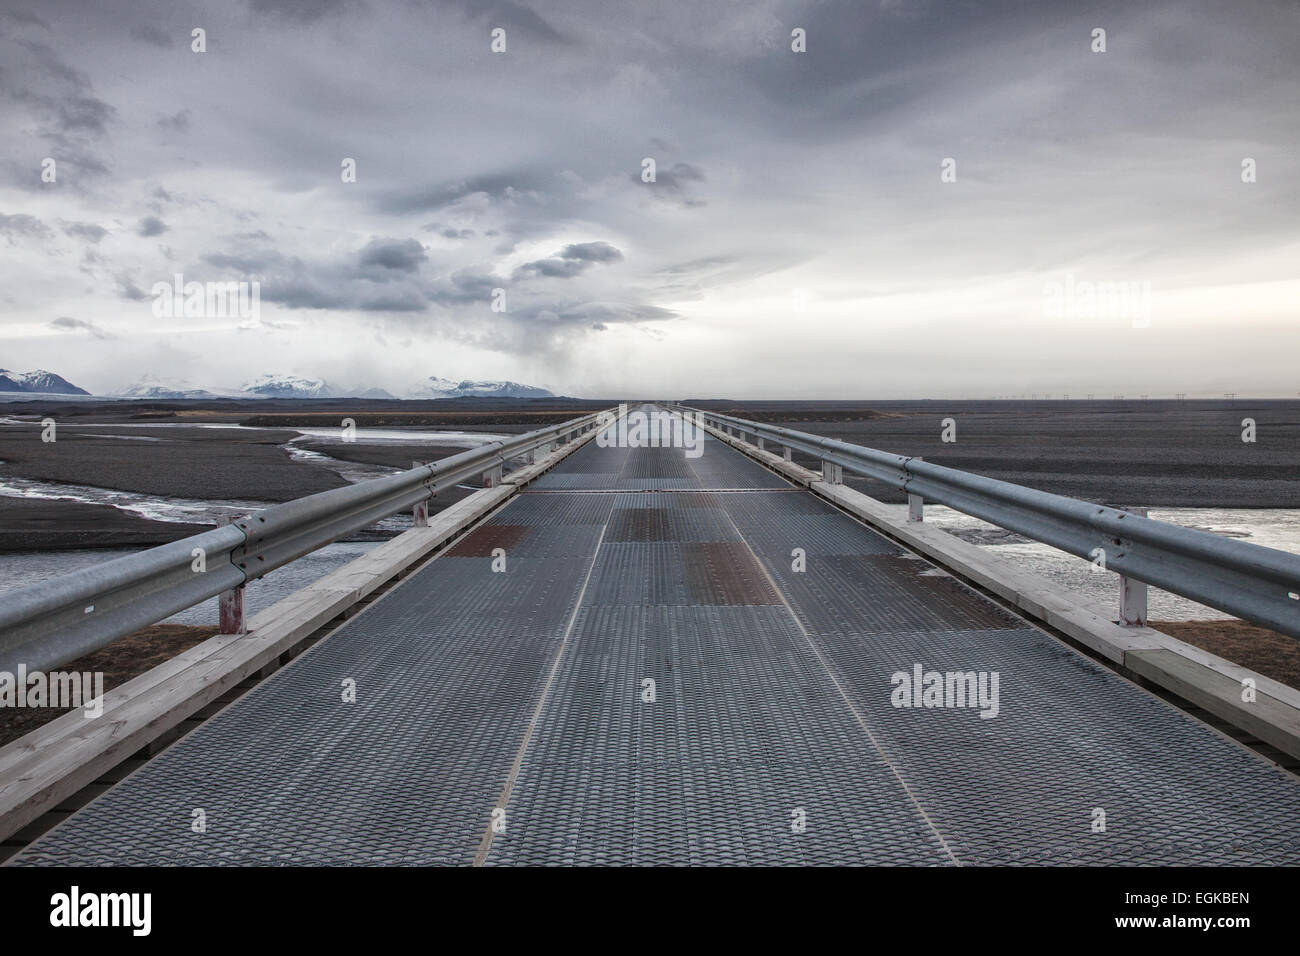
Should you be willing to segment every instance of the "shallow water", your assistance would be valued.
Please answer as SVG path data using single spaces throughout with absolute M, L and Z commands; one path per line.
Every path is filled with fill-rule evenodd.
M 470 448 L 496 441 L 502 441 L 511 436 L 487 433 L 455 431 L 421 430 L 397 428 L 358 427 L 354 431 L 352 440 L 376 444 L 399 444 L 411 442 L 456 447 L 462 446 Z M 302 435 L 344 443 L 341 428 L 295 428 Z
M 186 523 L 214 523 L 222 516 L 236 517 L 269 507 L 271 503 L 254 501 L 189 499 L 153 496 L 140 493 L 14 477 L 2 477 L 0 481 L 0 496 L 48 500 L 67 500 L 91 504 L 106 504 L 135 515 L 157 521 Z
M 1113 616 L 1118 610 L 1119 575 L 1101 570 L 1091 562 L 1003 530 L 981 520 L 939 505 L 926 505 L 925 521 L 971 541 L 1022 570 L 1044 577 L 1080 601 Z M 1292 553 L 1300 553 L 1300 509 L 1247 509 L 1151 508 L 1148 517 Z M 1148 614 L 1153 620 L 1224 620 L 1233 616 L 1159 589 L 1148 589 Z M 906 505 L 890 505 L 901 521 L 906 515 Z
M 364 555 L 380 542 L 341 542 L 326 546 L 293 562 L 262 579 L 250 582 L 245 589 L 246 611 L 251 615 L 268 607 L 299 589 Z M 139 549 L 104 549 L 58 552 L 31 552 L 0 554 L 0 593 L 33 585 L 81 568 L 137 553 Z M 215 633 L 218 623 L 218 603 L 215 597 L 167 618 L 165 623 L 212 627 Z

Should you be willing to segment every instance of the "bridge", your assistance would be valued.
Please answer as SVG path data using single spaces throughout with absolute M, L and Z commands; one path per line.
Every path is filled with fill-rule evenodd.
M 0 826 L 18 849 L 7 865 L 390 865 L 1300 864 L 1299 693 L 1145 626 L 1145 585 L 1156 584 L 1300 637 L 1298 557 L 828 439 L 667 404 L 583 418 L 386 478 L 269 509 L 229 526 L 10 596 L 0 614 L 0 668 L 52 668 L 185 606 L 221 593 L 223 633 L 106 695 L 103 717 L 68 714 L 0 750 Z M 1102 547 L 1122 596 L 1117 615 L 1087 607 L 924 522 L 925 502 L 938 500 L 1087 558 Z M 414 527 L 259 615 L 243 615 L 245 583 L 351 530 L 409 508 Z M 843 483 L 845 469 L 907 491 L 911 508 L 905 516 Z M 429 497 L 470 475 L 484 475 L 485 489 L 430 517 Z

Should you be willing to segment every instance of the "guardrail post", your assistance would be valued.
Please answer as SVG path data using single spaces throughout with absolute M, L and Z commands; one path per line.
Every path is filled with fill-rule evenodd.
M 909 492 L 907 496 L 908 504 L 908 520 L 914 522 L 924 522 L 924 500 L 921 495 L 913 494 Z M 915 460 L 920 461 L 925 460 L 918 456 Z
M 1147 606 L 1148 590 L 1146 584 L 1120 574 L 1120 624 L 1127 626 L 1145 626 L 1147 621 Z
M 788 462 L 792 462 L 792 449 L 788 446 L 782 446 L 782 452 L 784 460 Z
M 842 469 L 841 465 L 823 460 L 821 463 L 822 480 L 830 484 L 843 484 Z
M 762 437 L 757 437 L 756 443 L 757 447 L 760 451 L 765 450 L 765 439 Z
M 219 628 L 221 634 L 247 634 L 245 610 L 245 588 L 242 584 L 237 587 L 223 592 L 218 596 L 219 616 Z M 224 515 L 218 519 L 218 526 L 234 524 L 235 517 Z
M 1120 594 L 1119 623 L 1126 626 L 1145 626 L 1148 619 L 1148 584 L 1120 574 Z M 1147 507 L 1126 509 L 1132 514 L 1147 517 Z
M 417 502 L 412 508 L 413 527 L 429 527 L 429 499 L 427 498 Z M 412 468 L 417 468 L 421 466 L 421 462 L 416 461 L 412 463 Z
M 500 463 L 482 473 L 483 488 L 491 488 L 499 486 L 502 481 L 502 467 Z

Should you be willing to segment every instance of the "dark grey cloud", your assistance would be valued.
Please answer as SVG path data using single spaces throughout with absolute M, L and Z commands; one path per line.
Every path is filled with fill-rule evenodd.
M 444 239 L 473 239 L 475 234 L 473 229 L 455 229 L 450 226 L 445 227 L 431 224 L 421 227 L 422 232 L 431 233 L 437 233 Z
M 158 121 L 158 127 L 175 132 L 186 132 L 190 129 L 191 111 L 187 109 L 182 109 L 173 114 L 160 116 Z
M 428 309 L 428 299 L 418 287 L 406 287 L 397 289 L 387 288 L 379 290 L 365 291 L 358 297 L 355 307 L 361 311 L 374 312 L 422 312 Z
M 94 243 L 100 242 L 108 233 L 107 229 L 94 223 L 92 222 L 62 222 L 62 228 L 65 234 Z
M 596 263 L 605 263 L 622 261 L 624 257 L 622 251 L 604 240 L 583 243 L 566 245 L 558 254 L 558 258 Z
M 45 223 L 33 216 L 21 213 L 15 214 L 8 214 L 0 213 L 0 234 L 7 236 L 12 244 L 18 239 L 41 240 L 51 237 L 53 233 Z
M 168 228 L 165 222 L 156 216 L 148 216 L 140 219 L 137 230 L 139 235 L 143 237 L 151 237 L 159 235 L 167 231 Z
M 515 269 L 513 276 L 516 280 L 536 276 L 555 278 L 571 278 L 579 275 L 591 264 L 584 261 L 562 259 L 553 257 L 527 263 Z
M 182 42 L 188 45 L 191 39 L 188 32 L 176 37 L 170 35 L 155 23 L 147 21 L 134 24 L 130 29 L 130 36 L 156 47 L 163 48 Z
M 431 295 L 431 300 L 448 304 L 462 304 L 470 302 L 488 303 L 494 289 L 502 286 L 501 280 L 493 275 L 471 270 L 455 272 L 450 277 L 450 290 L 436 289 Z
M 518 169 L 511 171 L 485 174 L 457 180 L 432 183 L 410 187 L 386 188 L 381 191 L 374 205 L 379 212 L 399 214 L 435 211 L 478 196 L 490 201 L 526 202 L 540 199 L 554 178 L 550 171 L 531 169 Z
M 428 258 L 424 248 L 417 240 L 375 239 L 366 245 L 359 254 L 359 262 L 362 267 L 374 266 L 383 269 L 411 273 L 416 272 Z
M 689 207 L 704 206 L 706 201 L 693 197 L 691 184 L 704 182 L 706 178 L 700 167 L 680 162 L 668 167 L 656 165 L 655 178 L 654 182 L 643 182 L 641 171 L 632 172 L 631 178 L 637 185 L 648 190 L 655 198 Z
M 248 276 L 263 274 L 285 262 L 285 257 L 276 249 L 250 249 L 240 253 L 213 253 L 202 256 L 201 261 L 220 270 L 225 270 Z
M 218 270 L 223 276 L 257 277 L 262 300 L 294 309 L 315 310 L 354 310 L 362 312 L 410 313 L 427 310 L 435 284 L 418 274 L 428 255 L 417 240 L 373 239 L 352 257 L 311 259 L 285 255 L 269 243 L 264 231 L 248 235 L 236 251 L 204 254 L 200 263 Z M 196 268 L 186 271 L 198 277 L 204 270 Z
M 312 23 L 330 15 L 340 13 L 350 8 L 355 9 L 360 8 L 362 4 L 348 0 L 249 0 L 250 10 L 256 14 L 268 15 L 290 21 L 305 23 Z
M 148 294 L 138 287 L 132 278 L 124 272 L 119 272 L 114 277 L 118 286 L 119 294 L 122 298 L 133 301 L 141 301 L 149 298 Z
M 51 31 L 50 25 L 38 16 L 27 11 L 17 10 L 9 10 L 2 13 L 6 18 L 16 23 L 27 25 L 36 26 L 47 31 Z
M 108 339 L 114 337 L 91 321 L 69 317 L 62 316 L 54 319 L 49 323 L 50 327 L 58 331 L 79 332 L 85 332 L 98 339 Z
M 514 272 L 514 278 L 519 279 L 537 276 L 560 278 L 572 278 L 580 275 L 594 264 L 622 261 L 624 257 L 621 251 L 609 243 L 602 241 L 567 245 L 552 257 L 533 261 L 520 266 Z
M 48 91 L 25 86 L 12 89 L 9 94 L 17 101 L 26 104 L 54 126 L 54 132 L 65 134 L 84 134 L 97 137 L 103 135 L 117 112 L 113 107 L 93 94 L 91 84 L 86 74 L 64 62 L 48 43 L 20 39 L 17 45 L 27 52 L 30 68 L 22 75 L 26 79 L 50 81 Z
M 572 42 L 571 38 L 564 35 L 530 7 L 510 0 L 439 0 L 438 7 L 458 9 L 468 18 L 482 24 L 488 29 L 499 27 L 506 29 L 508 40 L 512 31 L 517 31 L 532 40 L 540 40 L 555 44 L 567 44 Z

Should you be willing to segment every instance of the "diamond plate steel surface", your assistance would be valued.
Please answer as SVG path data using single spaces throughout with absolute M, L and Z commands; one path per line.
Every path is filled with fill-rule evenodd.
M 1006 630 L 935 630 L 866 634 L 828 633 L 818 639 L 842 686 L 957 858 L 966 865 L 1250 865 L 1300 862 L 1300 788 L 1293 776 L 1034 628 Z M 924 671 L 999 674 L 998 715 L 981 719 L 978 708 L 904 708 L 891 705 L 892 674 L 912 674 L 918 662 Z M 1092 832 L 1095 809 L 1105 812 L 1105 832 Z
M 718 488 L 790 488 L 790 483 L 780 476 L 715 439 L 709 438 L 702 446 L 702 454 L 697 458 L 687 460 L 701 487 Z
M 408 864 L 1300 864 L 1300 780 L 1078 653 L 721 443 L 710 439 L 697 460 L 676 449 L 580 448 L 457 544 L 323 641 L 31 845 L 15 863 Z M 895 692 L 917 665 L 926 673 L 999 674 L 997 717 L 980 717 L 991 705 L 895 707 Z M 341 683 L 356 680 L 357 703 L 342 702 Z M 197 807 L 207 814 L 207 833 L 189 829 Z M 489 825 L 498 805 L 506 810 L 503 833 Z M 495 547 L 505 550 L 505 571 L 493 571 Z M 1096 809 L 1106 813 L 1106 831 L 1092 832 Z M 791 566 L 796 546 L 807 554 L 802 571 Z
M 599 473 L 560 472 L 554 469 L 532 483 L 531 487 L 540 490 L 559 489 L 572 490 L 612 488 L 620 487 L 619 480 L 616 474 Z
M 510 826 L 493 840 L 487 863 L 540 865 L 683 864 L 744 865 L 889 863 L 940 864 L 948 862 L 938 840 L 848 710 L 783 609 L 738 607 L 584 607 L 506 812 Z M 655 701 L 644 700 L 646 679 L 655 681 Z M 795 826 L 800 811 L 805 819 L 802 831 Z

